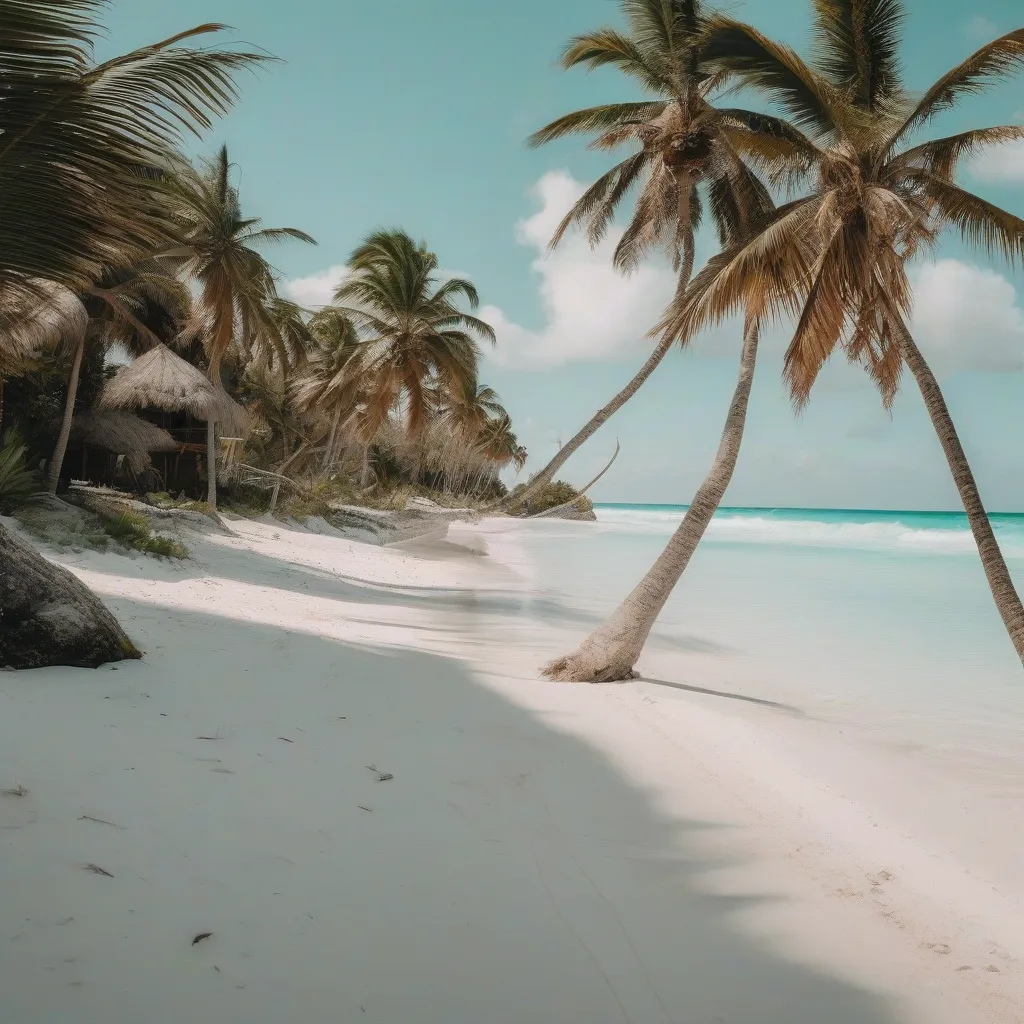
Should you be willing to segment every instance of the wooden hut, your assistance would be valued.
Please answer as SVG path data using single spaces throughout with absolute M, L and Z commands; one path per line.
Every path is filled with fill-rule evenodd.
M 249 429 L 248 414 L 224 390 L 212 384 L 200 370 L 177 355 L 164 345 L 159 345 L 119 371 L 106 386 L 99 402 L 101 411 L 134 411 L 166 432 L 175 442 L 175 450 L 157 455 L 153 462 L 164 483 L 164 489 L 175 492 L 183 490 L 199 496 L 206 473 L 206 422 L 213 420 L 222 436 L 227 438 L 244 437 Z
M 74 417 L 71 439 L 65 463 L 65 474 L 69 477 L 77 475 L 84 480 L 107 484 L 126 482 L 141 490 L 146 490 L 151 482 L 149 472 L 152 468 L 151 453 L 165 453 L 177 451 L 178 444 L 167 431 L 131 413 L 120 411 L 95 411 Z

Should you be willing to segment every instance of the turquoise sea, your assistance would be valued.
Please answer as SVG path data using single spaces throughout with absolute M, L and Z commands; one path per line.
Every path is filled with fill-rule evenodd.
M 907 746 L 991 753 L 1019 759 L 1024 749 L 1024 673 L 993 604 L 965 517 L 958 513 L 935 512 L 754 508 L 721 508 L 660 619 L 651 646 L 660 664 L 669 663 L 680 681 L 729 689 L 750 696 L 793 704 L 813 714 L 866 725 Z M 578 635 L 611 612 L 653 562 L 684 514 L 685 506 L 598 504 L 596 524 L 538 520 L 524 540 L 537 587 L 552 607 L 580 613 L 579 626 L 567 618 L 565 632 Z M 997 536 L 1020 588 L 1024 586 L 1024 514 L 992 515 Z

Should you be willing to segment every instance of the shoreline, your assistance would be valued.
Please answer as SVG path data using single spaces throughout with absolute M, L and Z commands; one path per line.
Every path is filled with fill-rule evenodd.
M 27 795 L 0 797 L 0 886 L 15 895 L 1 917 L 11 943 L 0 973 L 10 1024 L 40 1019 L 123 1022 L 181 1020 L 212 1013 L 225 1022 L 352 1020 L 465 1022 L 729 1020 L 745 1024 L 779 1019 L 799 1024 L 998 1024 L 1018 1020 L 1024 1003 L 1024 932 L 1011 838 L 985 849 L 983 830 L 997 801 L 974 806 L 969 787 L 928 788 L 934 773 L 851 735 L 836 744 L 835 725 L 740 699 L 714 669 L 714 655 L 687 655 L 685 684 L 677 680 L 680 655 L 656 646 L 644 660 L 646 681 L 618 686 L 568 686 L 539 681 L 535 669 L 585 628 L 538 624 L 521 610 L 542 601 L 514 520 L 452 525 L 447 539 L 376 548 L 286 526 L 230 519 L 230 536 L 188 534 L 196 559 L 182 566 L 103 552 L 58 557 L 107 600 L 148 656 L 110 671 L 46 670 L 0 677 L 0 789 L 22 785 Z

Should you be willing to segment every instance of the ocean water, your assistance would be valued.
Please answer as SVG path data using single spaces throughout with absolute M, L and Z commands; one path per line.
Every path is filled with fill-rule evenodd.
M 871 728 L 891 742 L 912 747 L 1003 757 L 1019 763 L 1024 755 L 1024 673 L 992 601 L 965 516 L 955 513 L 739 508 L 719 511 L 661 616 L 651 642 L 661 665 L 668 651 L 675 681 L 726 688 L 746 695 L 793 704 L 813 715 Z M 646 505 L 598 505 L 596 524 L 537 520 L 522 539 L 549 619 L 564 611 L 562 628 L 581 637 L 614 609 L 657 557 L 685 512 L 685 507 Z M 995 531 L 1019 587 L 1024 585 L 1024 515 L 993 515 Z

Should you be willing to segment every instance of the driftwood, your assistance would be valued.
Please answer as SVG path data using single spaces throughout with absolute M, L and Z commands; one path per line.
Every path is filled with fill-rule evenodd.
M 0 667 L 23 669 L 51 666 L 97 667 L 104 663 L 141 658 L 140 653 L 102 602 L 69 571 L 46 560 L 30 545 L 0 524 Z

